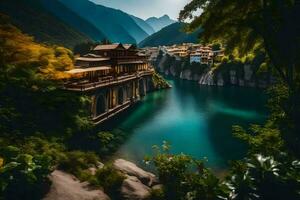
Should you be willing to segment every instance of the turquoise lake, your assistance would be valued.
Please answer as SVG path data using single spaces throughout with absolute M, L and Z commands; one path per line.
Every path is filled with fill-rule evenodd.
M 110 126 L 121 130 L 128 134 L 128 139 L 120 147 L 116 153 L 116 157 L 120 157 L 135 162 L 142 167 L 145 155 L 153 155 L 152 145 L 161 145 L 165 140 L 170 144 L 172 153 L 184 153 L 199 159 L 207 158 L 207 165 L 215 170 L 225 170 L 230 160 L 239 159 L 246 153 L 246 146 L 239 140 L 233 137 L 232 132 L 232 125 L 240 125 L 246 128 L 251 124 L 261 124 L 266 120 L 267 114 L 267 109 L 265 108 L 266 100 L 263 90 L 253 88 L 233 87 L 201 86 L 195 82 L 181 80 L 167 79 L 172 84 L 173 88 L 166 90 L 150 93 L 131 109 L 122 114 L 116 119 L 109 122 Z

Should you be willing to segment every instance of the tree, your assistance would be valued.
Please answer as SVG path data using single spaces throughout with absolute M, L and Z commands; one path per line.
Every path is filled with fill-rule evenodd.
M 271 60 L 276 71 L 282 80 L 291 88 L 295 88 L 295 82 L 299 75 L 299 67 L 300 61 L 299 56 L 300 42 L 299 38 L 300 34 L 300 24 L 297 22 L 300 17 L 300 5 L 299 1 L 291 0 L 255 0 L 251 1 L 229 0 L 192 0 L 180 13 L 179 19 L 182 21 L 189 18 L 193 20 L 188 27 L 192 31 L 200 26 L 205 30 L 201 36 L 204 41 L 213 41 L 217 40 L 222 41 L 227 45 L 227 51 L 233 51 L 237 50 L 240 55 L 248 54 L 250 50 L 263 46 Z M 199 9 L 203 11 L 199 16 L 193 13 Z
M 276 112 L 271 112 L 271 117 L 274 123 L 280 130 L 284 136 L 291 151 L 300 156 L 300 89 L 300 24 L 298 21 L 300 17 L 300 2 L 296 0 L 253 0 L 249 1 L 231 0 L 192 0 L 180 13 L 179 19 L 182 21 L 189 18 L 193 21 L 188 25 L 188 30 L 194 30 L 200 26 L 205 30 L 200 37 L 207 42 L 221 41 L 226 47 L 226 51 L 241 57 L 250 53 L 263 50 L 266 54 L 266 60 L 270 65 L 271 69 L 278 78 L 279 86 L 274 87 L 272 95 L 275 98 L 269 102 L 272 109 L 276 108 Z M 200 15 L 194 13 L 199 9 L 202 11 Z M 279 96 L 284 93 L 286 97 Z

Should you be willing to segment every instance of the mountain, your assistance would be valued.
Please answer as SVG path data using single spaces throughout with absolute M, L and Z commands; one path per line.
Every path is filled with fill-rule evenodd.
M 131 16 L 133 20 L 134 20 L 136 24 L 140 26 L 148 35 L 151 35 L 156 32 L 155 31 L 152 27 L 153 26 L 150 26 L 147 22 L 142 19 L 139 18 L 132 15 Z
M 171 18 L 167 15 L 165 15 L 159 18 L 153 17 L 147 19 L 146 21 L 155 31 L 155 32 L 159 31 L 163 28 L 167 26 L 176 22 L 175 20 L 169 19 Z
M 153 46 L 166 45 L 170 45 L 184 43 L 189 43 L 189 42 L 193 43 L 197 42 L 198 38 L 198 37 L 202 31 L 202 29 L 200 28 L 194 32 L 189 34 L 184 32 L 183 31 L 184 23 L 180 23 L 179 22 L 172 24 L 155 33 L 144 40 L 140 43 L 139 44 L 140 47 Z
M 82 18 L 74 12 L 66 7 L 66 6 L 57 0 L 40 0 L 44 6 L 45 10 L 46 9 L 62 21 L 71 26 L 78 31 L 83 33 L 91 38 L 96 41 L 100 41 L 108 37 L 100 30 L 91 24 L 86 20 Z
M 65 22 L 61 21 L 58 17 L 54 16 L 45 8 L 40 0 L 0 0 L 0 12 L 5 14 L 9 16 L 12 23 L 19 28 L 24 32 L 35 37 L 36 40 L 40 42 L 46 42 L 52 44 L 65 45 L 63 46 L 72 47 L 79 43 L 87 42 L 92 40 L 92 38 L 77 30 L 73 28 Z
M 142 28 L 136 24 L 134 19 L 130 15 L 119 10 L 114 9 L 99 5 L 96 4 L 87 0 L 58 0 L 62 3 L 67 7 L 89 22 L 90 24 L 94 25 L 97 29 L 102 31 L 112 42 L 131 43 L 137 43 L 141 41 L 149 35 Z

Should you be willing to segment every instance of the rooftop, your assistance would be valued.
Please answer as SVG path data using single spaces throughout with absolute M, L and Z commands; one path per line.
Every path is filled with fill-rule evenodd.
M 109 66 L 99 66 L 101 67 L 97 67 L 81 68 L 77 68 L 67 71 L 67 73 L 72 74 L 82 73 L 86 72 L 97 71 L 109 70 L 112 68 Z
M 98 45 L 93 49 L 96 50 L 113 50 L 119 48 L 125 49 L 125 47 L 120 43 L 116 43 L 114 44 L 99 45 Z
M 98 61 L 105 61 L 110 60 L 110 58 L 100 57 L 80 57 L 75 59 L 77 60 L 75 61 L 89 61 L 93 62 Z

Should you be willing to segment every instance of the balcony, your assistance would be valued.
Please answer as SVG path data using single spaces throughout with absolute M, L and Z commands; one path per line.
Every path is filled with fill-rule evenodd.
M 110 86 L 119 84 L 124 83 L 128 81 L 134 80 L 144 76 L 149 76 L 153 74 L 155 72 L 152 68 L 151 70 L 143 71 L 139 71 L 133 74 L 126 74 L 116 77 L 111 76 L 99 77 L 96 80 L 92 81 L 85 79 L 79 79 L 66 82 L 64 86 L 64 89 L 72 91 L 87 91 L 91 90 Z

